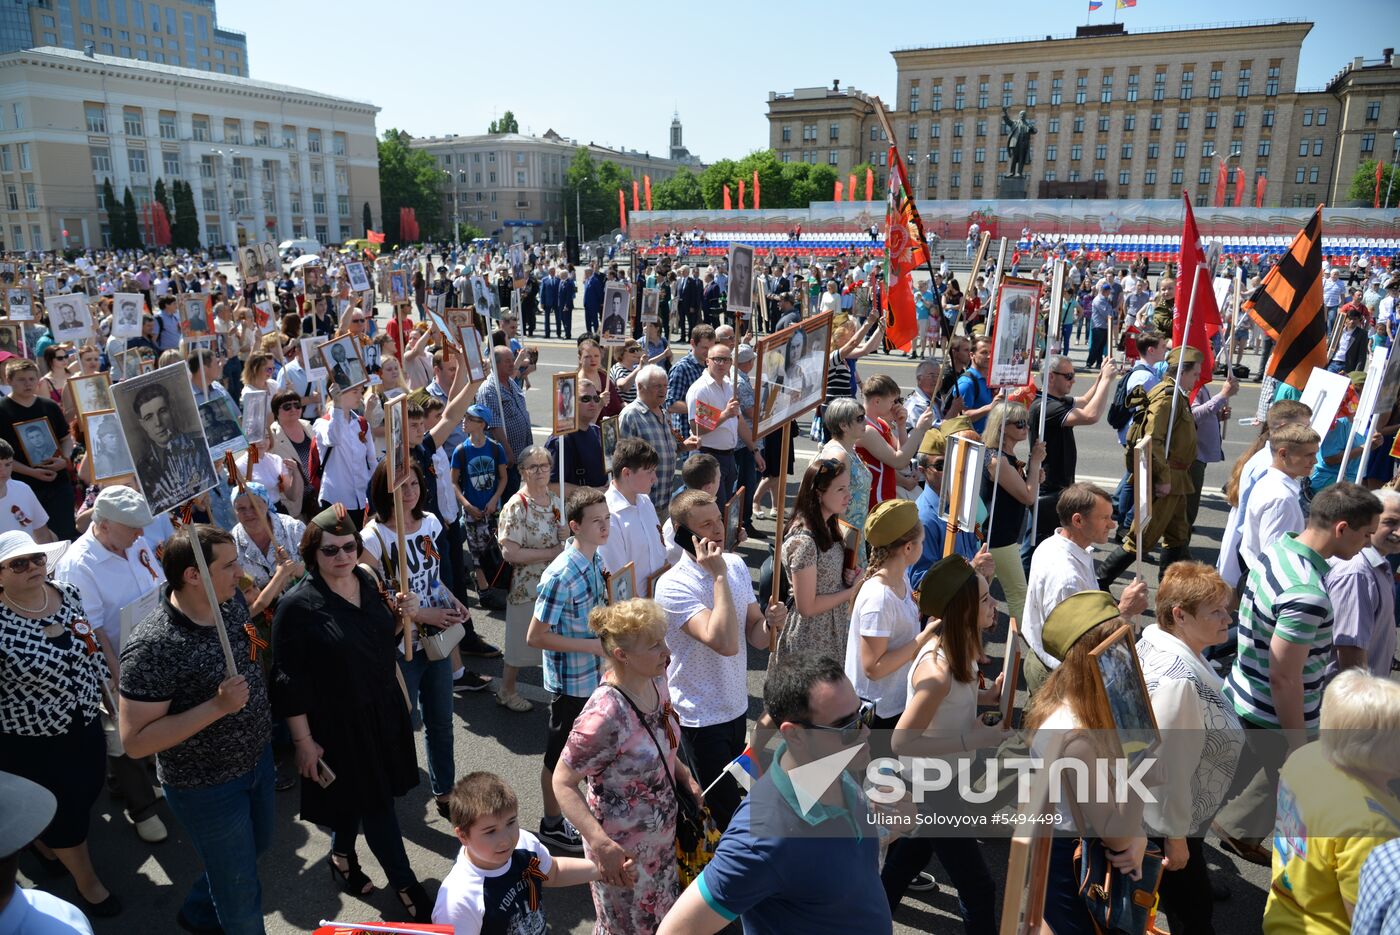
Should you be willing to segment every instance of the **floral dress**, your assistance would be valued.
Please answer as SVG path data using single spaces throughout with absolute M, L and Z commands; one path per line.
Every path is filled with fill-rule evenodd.
M 786 623 L 780 633 L 777 646 L 770 656 L 769 664 L 786 653 L 796 651 L 812 652 L 839 660 L 845 659 L 851 615 L 851 603 L 847 601 L 826 612 L 810 617 L 800 615 L 790 605 Z M 792 529 L 784 540 L 783 560 L 788 581 L 792 581 L 797 571 L 816 565 L 816 595 L 821 596 L 844 589 L 844 546 L 839 541 L 823 552 L 818 551 L 816 541 L 809 531 L 799 526 Z
M 863 530 L 871 507 L 870 498 L 872 475 L 870 468 L 859 455 L 848 449 L 845 460 L 850 474 L 850 489 L 851 499 L 843 517 L 845 521 L 858 529 Z
M 675 846 L 678 807 L 671 782 L 662 770 L 675 770 L 678 727 L 665 686 L 654 682 L 661 704 L 639 721 L 637 713 L 619 689 L 605 682 L 593 693 L 576 719 L 562 756 L 567 765 L 587 778 L 586 804 L 609 838 L 635 857 L 637 880 L 632 887 L 611 886 L 598 881 L 590 884 L 596 914 L 594 935 L 647 935 L 655 930 L 680 893 Z M 585 841 L 585 856 L 593 858 Z M 667 751 L 664 765 L 659 750 Z
M 562 511 L 560 498 L 551 495 L 548 508 L 536 503 L 528 497 L 525 490 L 521 489 L 508 500 L 499 517 L 497 537 L 500 544 L 511 540 L 526 549 L 542 549 L 555 547 L 563 541 L 559 533 Z M 542 575 L 550 562 L 543 562 L 514 565 L 511 587 L 508 596 L 508 604 L 534 604 Z

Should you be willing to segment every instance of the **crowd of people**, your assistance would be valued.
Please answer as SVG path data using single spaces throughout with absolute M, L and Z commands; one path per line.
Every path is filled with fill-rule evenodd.
M 911 345 L 891 345 L 879 254 L 756 262 L 754 313 L 731 312 L 727 270 L 661 259 L 574 264 L 557 248 L 438 245 L 370 257 L 325 251 L 243 283 L 208 255 L 123 253 L 2 257 L 0 276 L 34 298 L 19 344 L 0 363 L 0 930 L 28 912 L 85 933 L 91 919 L 141 914 L 142 893 L 109 890 L 110 858 L 87 847 L 99 795 L 110 789 L 142 843 L 162 843 L 173 817 L 202 869 L 174 919 L 141 919 L 148 928 L 253 935 L 266 931 L 260 867 L 281 808 L 329 832 L 328 874 L 342 892 L 364 899 L 381 886 L 356 847 L 362 833 L 398 918 L 449 925 L 455 933 L 545 931 L 542 887 L 589 885 L 599 933 L 788 932 L 889 932 L 909 893 L 951 885 L 967 933 L 999 932 L 998 853 L 982 836 L 890 833 L 856 763 L 815 798 L 801 788 L 802 767 L 853 748 L 968 767 L 1016 746 L 1089 765 L 1121 725 L 1104 689 L 1100 658 L 1116 638 L 1142 686 L 1160 742 L 1148 795 L 1096 796 L 1070 770 L 1043 876 L 1045 925 L 1057 935 L 1098 932 L 1080 882 L 1093 848 L 1116 886 L 1149 881 L 1171 933 L 1213 933 L 1213 906 L 1228 891 L 1208 870 L 1204 839 L 1273 873 L 1262 924 L 1269 931 L 1393 932 L 1397 922 L 1400 690 L 1393 681 L 1400 504 L 1390 447 L 1400 426 L 1400 402 L 1367 433 L 1342 415 L 1320 435 L 1295 390 L 1271 387 L 1246 454 L 1223 464 L 1246 313 L 1231 306 L 1219 374 L 1204 373 L 1199 349 L 1173 345 L 1174 273 L 1047 250 L 1034 278 L 1067 264 L 1062 305 L 1043 292 L 1039 313 L 1063 338 L 1037 347 L 1049 385 L 992 387 L 987 322 L 997 271 L 978 269 L 964 286 L 945 260 L 913 287 L 920 325 Z M 192 499 L 159 513 L 151 483 L 206 455 L 196 425 L 172 425 L 170 399 L 138 396 L 133 417 L 155 446 L 114 474 L 88 392 L 170 366 L 187 375 L 196 404 L 224 406 L 243 441 Z M 546 697 L 537 823 L 525 828 L 520 789 L 460 758 L 453 696 L 488 691 L 510 718 L 536 708 L 521 687 L 539 668 Z M 773 433 L 756 437 L 758 335 L 829 317 L 823 382 L 802 425 L 819 447 L 804 464 Z M 1323 304 L 1339 325 L 1331 368 L 1362 379 L 1369 354 L 1397 336 L 1400 284 L 1374 265 L 1349 295 L 1329 272 Z M 538 445 L 526 393 L 550 392 L 533 340 L 558 336 L 576 356 L 576 423 Z M 423 795 L 454 830 L 455 865 L 433 894 L 408 855 L 395 802 Z M 1075 440 L 1103 421 L 1118 435 L 1126 466 L 1116 491 L 1083 479 Z M 636 317 L 621 343 L 598 334 L 604 295 L 612 282 L 661 293 L 655 318 Z M 1193 560 L 1192 537 L 1206 486 L 1223 486 L 1231 510 L 1214 563 Z M 46 298 L 81 294 L 92 318 L 87 338 L 58 341 Z M 1144 439 L 1152 467 L 1151 516 L 1138 516 L 1131 453 Z M 29 879 L 71 877 L 75 906 L 13 883 L 20 869 Z M 343 337 L 360 353 L 366 379 L 354 382 L 348 356 L 325 368 L 317 347 Z M 915 362 L 912 386 L 859 364 L 892 352 Z M 480 331 L 481 360 L 439 327 L 458 312 Z M 118 299 L 142 301 L 140 335 L 115 337 Z M 1142 552 L 1158 553 L 1155 594 L 1141 575 L 1117 585 Z M 479 634 L 473 615 L 503 618 L 503 649 Z M 985 447 L 977 475 L 958 476 L 969 441 Z M 753 664 L 766 669 L 756 724 L 748 679 Z M 988 656 L 994 642 L 1025 655 L 1020 671 Z M 747 539 L 771 556 L 756 570 L 736 548 Z M 926 814 L 968 808 L 945 795 L 917 806 Z M 56 445 L 34 454 L 34 422 L 46 424 Z M 500 657 L 498 680 L 467 668 Z M 402 301 L 388 300 L 396 277 L 411 284 Z

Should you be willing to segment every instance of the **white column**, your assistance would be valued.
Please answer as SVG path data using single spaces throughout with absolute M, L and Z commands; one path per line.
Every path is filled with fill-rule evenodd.
M 290 175 L 289 158 L 285 155 L 278 160 L 276 191 L 277 195 L 278 221 L 278 235 L 283 239 L 292 239 L 295 235 L 290 207 Z
M 263 187 L 264 181 L 261 160 L 250 155 L 249 160 L 249 195 L 254 221 L 251 239 L 255 241 L 261 241 L 267 238 L 266 221 L 266 214 L 263 202 Z

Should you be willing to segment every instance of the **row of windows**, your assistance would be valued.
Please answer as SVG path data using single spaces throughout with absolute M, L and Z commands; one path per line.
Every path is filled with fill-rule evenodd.
M 1237 97 L 1248 97 L 1253 93 L 1252 68 L 1246 65 L 1238 70 L 1234 89 Z M 1180 100 L 1191 100 L 1194 94 L 1195 78 L 1194 66 L 1184 66 L 1181 72 L 1178 94 Z M 1115 99 L 1114 72 L 1102 72 L 1097 98 L 1100 103 L 1110 103 Z M 1209 99 L 1220 99 L 1224 85 L 1223 69 L 1214 67 L 1209 73 L 1206 93 Z M 1091 95 L 1087 71 L 1076 76 L 1073 96 L 1074 104 L 1085 105 Z M 954 78 L 953 83 L 953 110 L 963 110 L 967 107 L 968 92 L 966 79 Z M 1268 69 L 1264 89 L 1265 96 L 1273 97 L 1278 95 L 1281 72 L 1280 64 L 1271 64 Z M 1126 87 L 1120 99 L 1131 103 L 1139 100 L 1140 74 L 1135 72 L 1128 75 Z M 1150 98 L 1156 102 L 1166 100 L 1167 71 L 1156 71 Z M 1052 77 L 1049 87 L 1049 103 L 1055 107 L 1064 102 L 1063 77 Z M 1039 78 L 1028 78 L 1025 83 L 1024 100 L 1026 106 L 1035 107 L 1039 99 Z M 1011 107 L 1016 97 L 1013 79 L 1004 79 L 1001 83 L 999 102 L 1002 107 Z M 942 109 L 943 87 L 941 79 L 936 79 L 930 86 L 930 108 L 936 112 Z M 988 80 L 977 82 L 976 107 L 982 109 L 988 108 L 991 95 Z M 907 94 L 909 112 L 917 112 L 920 108 L 920 84 L 911 82 Z
M 1070 120 L 1071 133 L 1084 134 L 1087 124 L 1087 115 L 1074 115 Z M 1260 125 L 1265 128 L 1274 127 L 1276 120 L 1276 111 L 1272 108 L 1266 108 L 1260 113 Z M 1242 129 L 1248 127 L 1248 112 L 1243 110 L 1236 110 L 1230 119 L 1233 127 Z M 1122 130 L 1128 132 L 1135 131 L 1138 123 L 1138 114 L 1123 114 L 1122 119 Z M 1160 113 L 1148 114 L 1148 128 L 1153 131 L 1161 131 L 1165 115 Z M 1059 134 L 1062 125 L 1060 116 L 1051 116 L 1046 121 L 1046 134 Z M 1206 129 L 1216 129 L 1219 124 L 1219 111 L 1210 110 L 1204 113 Z M 1095 120 L 1099 132 L 1104 133 L 1111 131 L 1112 116 L 1101 114 Z M 1191 111 L 1181 111 L 1177 115 L 1177 130 L 1190 129 Z M 974 134 L 978 137 L 988 136 L 989 120 L 979 119 L 974 123 Z M 964 136 L 965 125 L 962 120 L 951 123 L 952 136 L 957 139 Z M 908 126 L 907 137 L 910 141 L 920 139 L 920 125 L 911 122 Z M 932 123 L 928 125 L 929 138 L 938 139 L 941 135 L 941 124 Z M 999 122 L 995 124 L 997 135 L 1002 135 L 1003 129 Z
M 242 120 L 227 118 L 222 121 L 222 142 L 232 145 L 276 146 L 287 149 L 297 149 L 298 133 L 297 127 L 285 125 L 280 128 L 280 136 L 274 138 L 272 126 L 263 122 L 253 122 L 251 133 L 245 136 Z M 86 130 L 93 134 L 107 134 L 109 124 L 107 107 L 101 103 L 87 102 L 84 106 Z M 129 137 L 147 137 L 146 116 L 140 108 L 124 107 L 121 114 L 123 133 Z M 160 139 L 175 140 L 180 139 L 176 113 L 162 110 L 157 113 L 157 132 Z M 192 115 L 190 123 L 190 139 L 202 142 L 214 142 L 211 131 L 211 117 L 204 115 Z M 306 133 L 306 148 L 310 153 L 322 152 L 323 136 L 321 129 L 307 128 Z M 348 147 L 347 134 L 337 131 L 331 134 L 331 154 L 339 156 L 346 156 Z
M 1209 186 L 1214 181 L 1214 169 L 1203 169 L 1198 176 L 1198 183 L 1203 186 Z M 1185 173 L 1183 169 L 1172 169 L 1168 177 L 1171 185 L 1184 185 Z M 1158 184 L 1159 176 L 1156 169 L 1148 169 L 1143 174 L 1143 182 L 1147 187 Z M 1120 186 L 1132 185 L 1132 173 L 1128 170 L 1121 170 L 1117 176 L 1117 181 Z M 948 179 L 950 188 L 956 189 L 961 186 L 963 175 L 959 172 L 952 172 Z M 1100 182 L 1107 181 L 1107 174 L 1105 170 L 1097 169 L 1090 173 L 1089 180 Z M 925 190 L 938 189 L 939 177 L 935 172 L 927 177 Z M 1079 170 L 1071 170 L 1067 173 L 1065 181 L 1076 182 L 1085 180 Z M 984 183 L 983 173 L 974 173 L 970 176 L 973 187 L 981 187 Z M 1046 182 L 1059 181 L 1056 170 L 1047 170 L 1043 177 Z M 1256 180 L 1265 174 L 1262 169 L 1255 172 Z M 1233 173 L 1228 184 L 1232 186 L 1236 183 Z

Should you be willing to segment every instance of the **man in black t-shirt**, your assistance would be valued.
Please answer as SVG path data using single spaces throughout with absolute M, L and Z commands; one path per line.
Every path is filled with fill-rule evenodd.
M 1053 534 L 1057 523 L 1056 504 L 1061 492 L 1076 481 L 1077 449 L 1073 428 L 1094 425 L 1102 418 L 1112 397 L 1116 368 L 1111 360 L 1105 361 L 1088 393 L 1077 398 L 1071 395 L 1077 371 L 1069 357 L 1055 355 L 1050 358 L 1049 380 L 1045 396 L 1037 396 L 1032 404 L 1029 417 L 1032 445 L 1038 440 L 1042 401 L 1049 398 L 1045 413 L 1045 432 L 1046 456 L 1043 463 L 1044 477 L 1040 487 L 1037 526 L 1022 544 L 1022 559 L 1028 574 L 1031 555 L 1036 545 Z
M 49 516 L 49 528 L 58 539 L 71 541 L 77 537 L 73 489 L 68 470 L 74 442 L 61 408 L 50 399 L 37 395 L 39 373 L 34 360 L 12 359 L 5 364 L 6 381 L 11 387 L 11 396 L 0 398 L 0 437 L 14 448 L 14 474 L 29 485 Z M 19 442 L 15 425 L 38 419 L 47 419 L 59 449 L 57 454 L 36 464 L 30 462 L 26 449 Z

